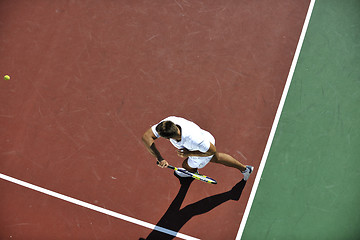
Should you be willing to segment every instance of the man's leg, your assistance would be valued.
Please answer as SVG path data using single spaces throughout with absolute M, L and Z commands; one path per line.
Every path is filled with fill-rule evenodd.
M 244 172 L 246 169 L 246 165 L 244 165 L 237 160 L 231 156 L 227 154 L 223 153 L 216 153 L 212 159 L 211 158 L 211 162 L 216 163 L 218 163 L 226 166 L 231 167 L 238 169 L 242 172 Z
M 195 173 L 197 172 L 197 168 L 191 168 L 188 164 L 188 158 L 187 158 L 183 161 L 182 166 L 182 167 L 186 169 L 186 170 L 190 172 Z
M 195 173 L 197 172 L 197 168 L 191 168 L 188 164 L 188 158 L 184 160 L 182 164 L 183 169 L 184 169 L 190 172 Z M 173 173 L 179 177 L 183 177 L 181 178 L 187 177 L 191 177 L 191 176 L 182 172 L 178 170 L 177 170 Z

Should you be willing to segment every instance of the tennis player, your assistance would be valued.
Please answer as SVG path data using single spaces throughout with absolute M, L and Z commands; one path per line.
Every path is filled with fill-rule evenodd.
M 215 138 L 208 132 L 202 129 L 197 125 L 190 121 L 180 117 L 171 116 L 154 125 L 145 132 L 142 139 L 147 149 L 158 161 L 158 166 L 165 169 L 169 164 L 161 155 L 156 147 L 154 142 L 157 138 L 162 137 L 168 139 L 177 149 L 177 155 L 182 158 L 185 158 L 182 164 L 183 168 L 191 172 L 197 172 L 197 170 L 203 168 L 210 162 L 216 163 L 235 168 L 241 171 L 244 176 L 245 181 L 248 179 L 253 170 L 253 166 L 247 166 L 241 163 L 228 154 L 217 152 L 215 145 Z M 181 177 L 187 177 L 189 176 L 176 170 L 176 174 Z

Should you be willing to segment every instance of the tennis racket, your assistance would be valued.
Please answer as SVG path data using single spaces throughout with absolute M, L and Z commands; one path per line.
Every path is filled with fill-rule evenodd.
M 198 173 L 193 173 L 188 171 L 184 169 L 179 169 L 176 167 L 169 165 L 168 164 L 168 168 L 175 170 L 173 171 L 178 171 L 188 175 L 195 179 L 208 183 L 213 184 L 217 184 L 217 181 L 211 178 L 204 175 L 202 175 Z

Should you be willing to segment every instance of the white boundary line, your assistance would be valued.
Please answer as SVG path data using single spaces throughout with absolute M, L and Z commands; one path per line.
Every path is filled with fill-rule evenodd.
M 62 200 L 84 207 L 104 214 L 126 221 L 132 223 L 154 230 L 168 234 L 182 239 L 189 240 L 201 240 L 196 238 L 183 234 L 164 228 L 143 221 L 121 214 L 87 203 L 77 199 L 60 194 L 44 188 L 40 187 L 34 185 L 8 176 L 0 173 L 0 178 L 7 181 L 17 184 L 22 186 L 42 193 Z
M 242 236 L 255 196 L 268 156 L 273 140 L 279 121 L 289 88 L 291 83 L 300 53 L 304 40 L 314 6 L 316 0 L 311 0 L 306 17 L 299 40 L 293 60 L 284 89 L 277 111 L 267 143 L 256 177 L 245 211 L 237 235 L 236 240 L 240 240 Z

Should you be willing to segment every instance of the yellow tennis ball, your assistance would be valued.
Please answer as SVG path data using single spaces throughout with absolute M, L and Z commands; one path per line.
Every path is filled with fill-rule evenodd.
M 6 80 L 10 80 L 10 76 L 9 75 L 5 75 L 4 78 Z

